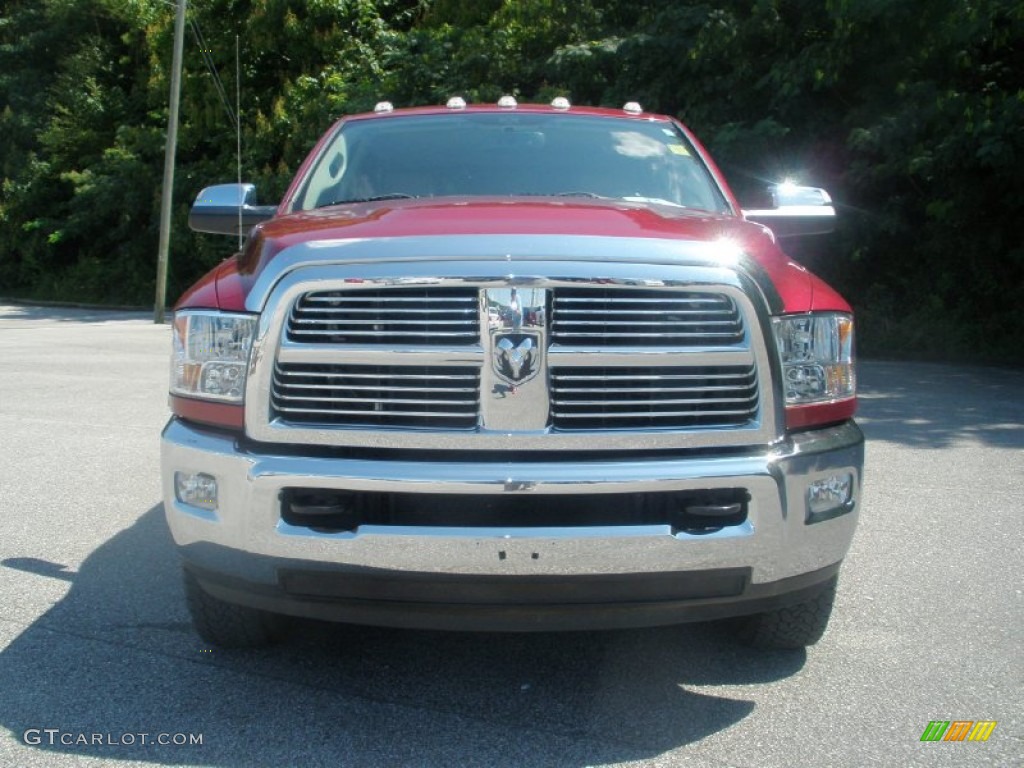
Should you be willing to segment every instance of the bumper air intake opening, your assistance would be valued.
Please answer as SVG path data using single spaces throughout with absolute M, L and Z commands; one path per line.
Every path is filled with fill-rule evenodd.
M 281 517 L 287 524 L 327 532 L 356 531 L 362 525 L 438 527 L 565 527 L 667 525 L 676 533 L 705 534 L 745 523 L 750 497 L 745 489 L 722 489 L 630 494 L 471 496 L 456 494 L 430 494 L 363 492 L 323 489 L 288 488 L 281 492 Z

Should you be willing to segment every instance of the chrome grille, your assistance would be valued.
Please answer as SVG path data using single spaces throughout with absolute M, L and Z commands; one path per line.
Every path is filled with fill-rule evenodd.
M 555 292 L 552 317 L 552 342 L 565 345 L 617 347 L 624 346 L 715 346 L 740 344 L 744 339 L 743 321 L 736 305 L 728 296 L 715 293 L 687 292 L 659 290 L 632 290 L 596 288 L 562 288 Z
M 755 419 L 758 406 L 757 376 L 755 366 L 706 366 L 698 367 L 611 368 L 591 367 L 551 368 L 552 419 L 554 428 L 560 430 L 715 427 L 736 427 L 746 425 Z
M 468 429 L 476 426 L 479 407 L 480 374 L 478 368 L 454 366 L 376 366 L 321 364 L 276 364 L 272 381 L 271 400 L 274 409 L 286 422 L 340 426 L 369 426 L 448 429 Z
M 474 289 L 425 287 L 412 289 L 322 291 L 303 294 L 296 302 L 288 318 L 287 337 L 290 341 L 304 343 L 429 345 L 478 343 L 479 337 L 478 292 Z
M 559 238 L 544 242 L 545 259 L 516 263 L 490 257 L 457 259 L 468 247 L 495 248 L 494 238 L 431 238 L 344 244 L 346 262 L 324 263 L 312 255 L 268 290 L 246 391 L 246 434 L 261 442 L 377 449 L 507 452 L 682 450 L 769 444 L 779 433 L 771 373 L 773 350 L 758 331 L 764 296 L 743 275 L 723 271 L 719 265 L 622 263 L 620 240 Z M 598 248 L 592 259 L 574 261 L 584 248 Z M 516 361 L 509 350 L 522 350 L 528 339 L 535 344 Z M 515 287 L 521 315 L 502 310 L 512 306 Z M 436 259 L 413 257 L 441 247 Z M 522 249 L 537 249 L 537 239 L 520 242 Z M 402 262 L 377 261 L 386 252 Z M 636 242 L 638 254 L 650 243 Z

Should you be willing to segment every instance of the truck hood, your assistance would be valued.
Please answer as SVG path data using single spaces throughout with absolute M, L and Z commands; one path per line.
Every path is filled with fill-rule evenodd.
M 784 312 L 802 312 L 818 309 L 849 311 L 849 307 L 834 291 L 784 254 L 767 228 L 736 217 L 662 205 L 587 199 L 551 200 L 448 198 L 353 204 L 279 216 L 256 227 L 244 251 L 214 268 L 179 300 L 177 308 L 204 307 L 241 311 L 247 296 L 259 274 L 273 267 L 274 256 L 293 245 L 318 241 L 432 236 L 487 235 L 550 235 L 640 238 L 702 242 L 729 240 L 744 250 L 772 281 Z M 324 248 L 325 258 L 331 258 L 331 249 Z

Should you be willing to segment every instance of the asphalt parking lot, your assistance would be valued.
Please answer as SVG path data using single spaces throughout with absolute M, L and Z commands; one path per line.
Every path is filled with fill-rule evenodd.
M 140 314 L 0 305 L 0 765 L 407 766 L 586 766 L 612 764 L 710 766 L 1024 766 L 1024 580 L 1021 575 L 1021 517 L 1024 498 L 1024 379 L 1018 371 L 882 362 L 861 364 L 861 423 L 869 439 L 864 507 L 856 539 L 842 572 L 836 611 L 823 642 L 805 652 L 754 653 L 738 645 L 718 626 L 696 625 L 629 631 L 527 635 L 466 634 L 302 624 L 289 644 L 263 652 L 212 651 L 192 633 L 184 607 L 178 565 L 159 501 L 158 434 L 165 421 L 169 330 Z M 921 742 L 920 737 L 930 720 L 997 721 L 987 742 Z

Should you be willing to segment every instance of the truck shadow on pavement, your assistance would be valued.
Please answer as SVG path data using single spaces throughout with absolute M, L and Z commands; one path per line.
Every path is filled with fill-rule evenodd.
M 692 625 L 646 630 L 548 634 L 476 634 L 398 630 L 299 622 L 289 643 L 264 651 L 229 652 L 206 647 L 191 631 L 181 592 L 179 566 L 159 504 L 93 552 L 76 574 L 56 563 L 12 557 L 0 565 L 42 579 L 56 578 L 71 584 L 68 594 L 9 643 L 0 655 L 0 721 L 20 747 L 4 747 L 4 754 L 18 753 L 18 764 L 52 764 L 58 754 L 162 763 L 225 766 L 284 765 L 585 765 L 650 758 L 729 728 L 753 713 L 755 704 L 743 696 L 742 687 L 787 678 L 805 666 L 805 652 L 756 653 L 741 647 L 714 625 Z M 203 743 L 179 746 L 154 743 L 192 738 L 199 733 Z M 700 692 L 699 686 L 737 686 L 739 691 Z
M 858 384 L 859 404 L 857 418 L 867 437 L 921 448 L 944 449 L 957 440 L 972 440 L 992 447 L 1024 448 L 1024 382 L 1019 371 L 922 363 L 890 363 L 874 361 L 858 362 Z M 895 381 L 906 382 L 896 386 Z

